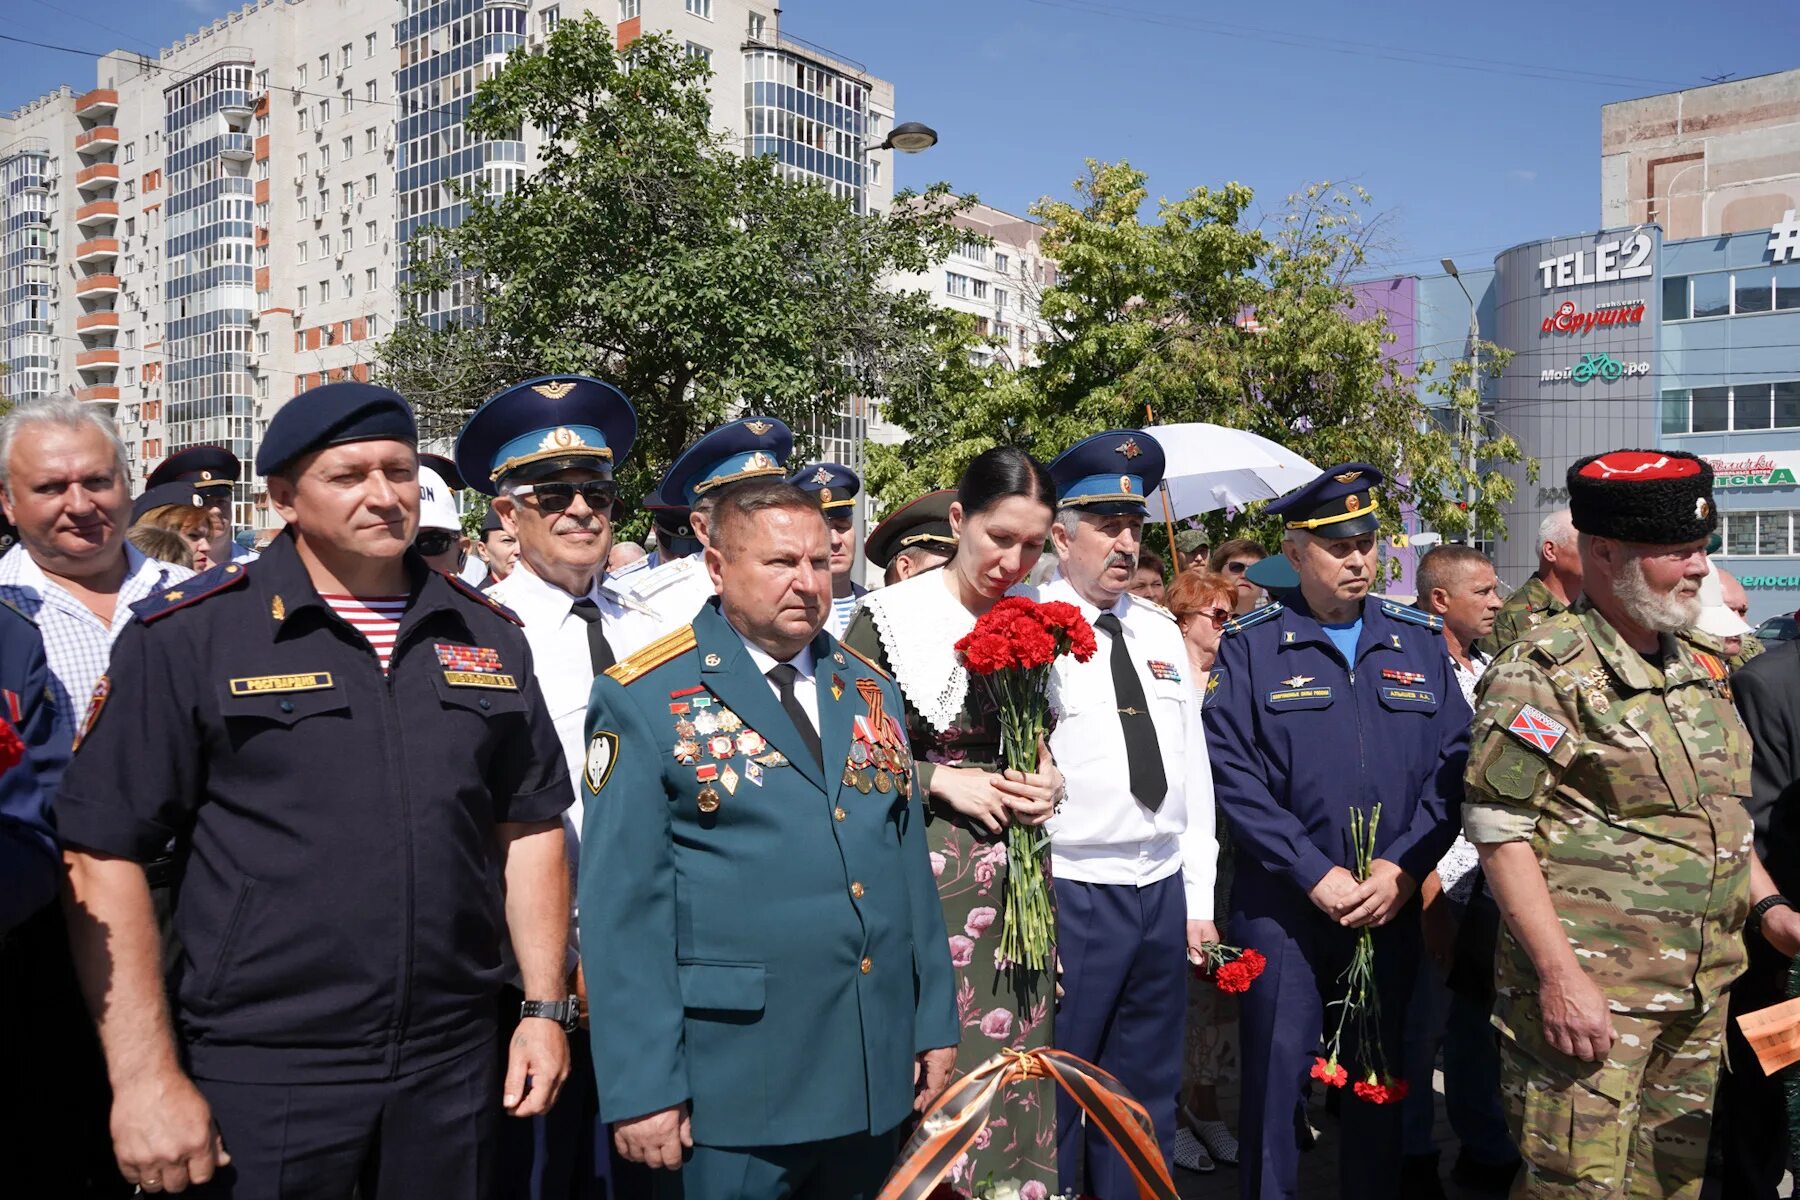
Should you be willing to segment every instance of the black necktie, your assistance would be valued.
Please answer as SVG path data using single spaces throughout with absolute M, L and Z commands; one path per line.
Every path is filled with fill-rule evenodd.
M 602 622 L 602 615 L 595 601 L 587 596 L 574 601 L 572 612 L 575 616 L 588 623 L 587 635 L 592 669 L 596 677 L 615 664 L 615 657 L 605 635 Z
M 819 735 L 810 717 L 798 699 L 795 691 L 798 669 L 789 663 L 783 663 L 770 669 L 766 675 L 776 686 L 780 703 L 808 747 L 814 759 L 823 767 L 822 747 Z
M 1112 643 L 1110 662 L 1116 700 L 1128 758 L 1130 789 L 1133 795 L 1151 811 L 1157 811 L 1167 795 L 1167 781 L 1158 739 L 1141 681 L 1133 665 L 1118 616 L 1109 612 L 1098 617 L 1095 627 L 1109 635 Z

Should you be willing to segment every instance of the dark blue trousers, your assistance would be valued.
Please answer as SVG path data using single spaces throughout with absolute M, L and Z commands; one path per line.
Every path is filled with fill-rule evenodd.
M 1339 1010 L 1326 1007 L 1343 995 L 1339 977 L 1349 963 L 1358 931 L 1340 928 L 1291 885 L 1240 859 L 1227 927 L 1233 944 L 1257 949 L 1267 957 L 1266 971 L 1239 1001 L 1242 1086 L 1240 1122 L 1240 1195 L 1247 1200 L 1292 1200 L 1296 1195 L 1305 1094 L 1312 1065 L 1334 1025 Z M 1340 1197 L 1344 1200 L 1388 1200 L 1396 1194 L 1402 1156 L 1402 1105 L 1373 1105 L 1356 1098 L 1346 1086 L 1340 1109 Z M 1382 1041 L 1389 1069 L 1396 1074 L 1405 1069 L 1403 1029 L 1422 949 L 1416 900 L 1375 934 L 1377 984 L 1382 1005 Z M 1366 1048 L 1346 1046 L 1352 1084 L 1369 1058 Z M 1408 1081 L 1411 1087 L 1432 1087 L 1431 1079 Z
M 1057 910 L 1057 943 L 1064 992 L 1054 1015 L 1054 1046 L 1088 1060 L 1117 1077 L 1151 1115 L 1166 1165 L 1170 1167 L 1182 1066 L 1186 1011 L 1186 903 L 1180 874 L 1147 886 L 1094 884 L 1058 878 L 1053 881 Z M 1130 1170 L 1099 1129 L 1083 1124 L 1079 1107 L 1068 1095 L 1058 1092 L 1058 1184 L 1063 1193 L 1091 1195 L 1104 1200 L 1134 1200 L 1138 1193 Z

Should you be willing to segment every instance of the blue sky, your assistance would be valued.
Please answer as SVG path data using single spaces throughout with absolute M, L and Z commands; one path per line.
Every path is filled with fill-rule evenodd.
M 944 138 L 936 149 L 900 163 L 899 182 L 916 187 L 940 178 L 1017 213 L 1046 193 L 1065 197 L 1085 158 L 1126 159 L 1149 172 L 1152 195 L 1175 195 L 1195 185 L 1242 180 L 1269 206 L 1313 179 L 1351 180 L 1370 191 L 1395 245 L 1382 265 L 1406 273 L 1432 272 L 1443 254 L 1482 264 L 1507 244 L 1599 226 L 1599 112 L 1605 102 L 1666 91 L 1731 71 L 1741 78 L 1800 65 L 1780 2 L 1641 0 L 1631 5 L 1425 3 L 1409 0 L 1357 5 L 1306 0 L 1266 6 L 1166 0 L 785 0 L 783 29 L 857 61 L 896 83 L 900 119 L 931 123 Z M 91 50 L 159 48 L 227 9 L 213 0 L 4 0 L 7 33 Z M 0 108 L 10 109 L 66 81 L 81 91 L 95 80 L 91 60 L 0 42 Z

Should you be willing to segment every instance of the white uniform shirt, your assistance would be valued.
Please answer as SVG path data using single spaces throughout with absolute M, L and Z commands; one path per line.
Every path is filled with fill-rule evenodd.
M 632 619 L 635 634 L 641 621 L 641 645 L 691 623 L 702 606 L 716 593 L 701 552 L 618 576 L 619 592 L 623 598 L 648 611 L 649 616 Z
M 1455 840 L 1436 868 L 1445 894 L 1455 903 L 1464 904 L 1471 900 L 1479 858 L 1474 846 L 1459 832 Z M 1451 661 L 1454 673 L 1465 702 L 1473 709 L 1475 688 L 1492 659 L 1470 646 L 1468 651 L 1470 666 L 1466 668 L 1452 656 Z
M 815 735 L 820 731 L 814 657 L 809 644 L 791 659 L 785 661 L 796 669 L 795 697 L 811 721 Z M 768 672 L 781 664 L 767 652 L 734 628 L 759 671 L 765 678 L 771 691 L 779 701 L 780 692 L 774 681 L 768 679 Z
M 1181 872 L 1190 920 L 1212 919 L 1217 849 L 1214 831 L 1214 796 L 1199 696 L 1187 676 L 1190 670 L 1184 640 L 1168 612 L 1127 593 L 1109 611 L 1116 613 L 1152 715 L 1169 789 L 1161 808 L 1153 812 L 1132 796 L 1124 735 L 1114 691 L 1111 664 L 1112 638 L 1096 628 L 1097 653 L 1085 664 L 1065 655 L 1053 669 L 1050 693 L 1057 724 L 1049 745 L 1068 787 L 1062 809 L 1049 823 L 1055 877 L 1091 883 L 1144 886 Z M 1101 614 L 1059 574 L 1039 589 L 1038 600 L 1072 602 L 1092 625 Z

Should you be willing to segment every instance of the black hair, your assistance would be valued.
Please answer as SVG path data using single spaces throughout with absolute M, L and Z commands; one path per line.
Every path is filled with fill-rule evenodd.
M 984 512 L 1008 497 L 1019 496 L 1039 501 L 1054 512 L 1056 505 L 1055 484 L 1046 466 L 1024 450 L 1011 446 L 999 446 L 986 451 L 973 460 L 964 471 L 957 488 L 957 499 L 965 519 Z

